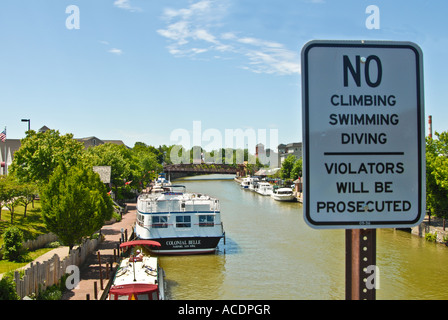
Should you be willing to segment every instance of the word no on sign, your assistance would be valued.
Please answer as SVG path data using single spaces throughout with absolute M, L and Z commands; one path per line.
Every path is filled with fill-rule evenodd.
M 352 41 L 311 41 L 302 48 L 302 83 L 304 155 L 303 159 L 304 169 L 304 219 L 313 228 L 387 228 L 415 226 L 423 221 L 425 210 L 425 157 L 422 52 L 416 44 L 406 42 Z

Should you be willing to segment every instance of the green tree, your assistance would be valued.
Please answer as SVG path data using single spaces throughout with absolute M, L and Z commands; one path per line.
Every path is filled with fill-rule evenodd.
M 64 163 L 60 163 L 49 180 L 48 184 L 42 190 L 41 195 L 43 216 L 47 229 L 56 234 L 70 249 L 76 244 L 81 243 L 82 238 L 92 235 L 96 231 L 101 228 L 105 221 L 111 218 L 113 210 L 113 206 L 112 201 L 108 195 L 107 191 L 98 174 L 92 171 L 91 167 L 79 166 L 68 167 Z
M 2 236 L 4 240 L 4 244 L 3 253 L 5 258 L 10 261 L 22 262 L 26 260 L 27 254 L 27 250 L 23 247 L 23 243 L 24 239 L 22 231 L 17 227 L 11 226 L 4 232 Z
M 34 201 L 35 197 L 38 192 L 37 186 L 35 183 L 29 182 L 31 183 L 24 183 L 19 185 L 20 194 L 19 203 L 23 205 L 24 207 L 24 217 L 26 217 L 27 210 L 27 206 Z
M 15 223 L 14 222 L 14 211 L 16 206 L 20 204 L 21 189 L 18 183 L 13 175 L 6 176 L 2 176 L 0 179 L 0 199 L 1 205 L 7 207 L 10 212 L 10 216 L 11 224 Z
M 31 129 L 27 134 L 26 138 L 22 139 L 20 148 L 15 152 L 13 162 L 10 168 L 12 173 L 16 175 L 21 182 L 36 182 L 39 184 L 44 184 L 48 181 L 50 176 L 61 160 L 68 166 L 76 165 L 82 157 L 84 153 L 84 149 L 83 144 L 74 140 L 72 134 L 60 135 L 59 131 L 51 130 L 37 133 Z
M 296 163 L 296 158 L 294 155 L 290 155 L 283 161 L 282 165 L 280 175 L 282 179 L 289 179 L 291 175 L 291 172 L 294 166 L 295 161 Z
M 427 208 L 431 210 L 436 216 L 447 217 L 448 203 L 448 132 L 436 133 L 437 139 L 426 138 L 426 196 Z
M 164 160 L 160 158 L 160 151 L 153 147 L 140 142 L 135 144 L 134 148 L 132 150 L 132 154 L 134 161 L 137 165 L 137 169 L 134 174 L 136 178 L 138 183 L 138 187 L 144 187 L 151 181 L 157 177 L 157 173 L 161 172 L 163 168 L 160 161 Z
M 290 174 L 290 178 L 293 180 L 295 180 L 299 178 L 297 177 L 302 177 L 302 158 L 300 158 L 295 161 L 292 169 Z
M 132 171 L 133 167 L 135 167 L 131 153 L 124 145 L 118 145 L 110 143 L 106 143 L 95 147 L 92 147 L 86 150 L 87 162 L 91 166 L 111 166 L 111 183 L 113 188 L 121 187 L 124 186 L 126 181 L 133 180 Z

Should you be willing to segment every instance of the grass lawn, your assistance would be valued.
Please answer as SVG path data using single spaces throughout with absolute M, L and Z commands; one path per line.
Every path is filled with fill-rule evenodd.
M 35 239 L 38 235 L 49 233 L 46 229 L 45 224 L 42 217 L 41 210 L 41 205 L 39 200 L 34 201 L 34 209 L 30 203 L 27 210 L 26 217 L 24 217 L 24 206 L 16 206 L 14 210 L 14 215 L 13 224 L 11 224 L 11 216 L 10 211 L 5 209 L 1 211 L 0 224 L 0 247 L 3 243 L 2 235 L 9 226 L 13 225 L 21 229 L 24 235 L 25 240 L 31 239 Z
M 24 266 L 30 262 L 20 262 L 22 263 L 17 262 L 13 262 L 6 260 L 0 260 L 0 274 L 13 270 L 15 270 Z M 43 248 L 33 251 L 29 252 L 29 255 L 31 259 L 31 261 L 51 250 L 55 249 L 53 248 Z
M 24 206 L 19 206 L 15 207 L 13 224 L 11 224 L 11 215 L 9 210 L 2 210 L 0 220 L 0 248 L 3 244 L 3 240 L 2 235 L 9 226 L 13 225 L 22 230 L 25 240 L 33 239 L 42 234 L 48 233 L 42 218 L 40 201 L 36 200 L 34 203 L 34 209 L 30 203 L 27 209 L 26 218 L 24 215 Z M 0 260 L 0 273 L 2 273 L 19 268 L 27 264 L 28 262 L 21 263 L 4 260 Z M 53 249 L 51 248 L 44 248 L 29 252 L 30 259 L 34 259 L 43 254 Z

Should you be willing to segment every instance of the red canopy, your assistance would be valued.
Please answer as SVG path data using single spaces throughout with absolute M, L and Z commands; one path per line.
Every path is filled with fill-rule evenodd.
M 143 284 L 140 283 L 136 284 L 130 284 L 114 286 L 111 287 L 109 293 L 112 294 L 124 295 L 137 294 L 149 293 L 155 291 L 157 291 L 158 287 L 156 284 Z
M 133 241 L 125 242 L 120 245 L 120 248 L 130 247 L 139 246 L 137 245 L 144 246 L 150 246 L 161 247 L 161 244 L 158 242 L 150 240 L 135 240 Z

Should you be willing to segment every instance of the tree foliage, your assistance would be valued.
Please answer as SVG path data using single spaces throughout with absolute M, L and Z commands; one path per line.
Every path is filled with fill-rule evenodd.
M 427 208 L 431 210 L 434 215 L 447 217 L 448 205 L 448 132 L 436 133 L 437 139 L 426 138 L 426 196 Z
M 24 239 L 22 231 L 17 227 L 14 226 L 7 228 L 3 235 L 4 243 L 3 254 L 6 259 L 10 261 L 22 262 L 26 260 L 27 256 L 27 250 L 23 246 L 23 241 Z
M 35 182 L 41 184 L 48 182 L 50 176 L 61 161 L 68 166 L 76 165 L 83 154 L 83 145 L 75 140 L 72 134 L 60 135 L 59 131 L 51 130 L 37 133 L 31 129 L 25 138 L 21 141 L 21 147 L 15 152 L 13 162 L 10 168 L 12 173 L 22 182 Z
M 111 182 L 114 187 L 118 187 L 123 186 L 127 180 L 132 180 L 132 170 L 136 168 L 130 150 L 123 145 L 118 145 L 110 143 L 106 143 L 95 147 L 91 147 L 86 150 L 87 156 L 87 162 L 91 166 L 111 166 Z
M 295 180 L 302 176 L 302 158 L 300 158 L 295 161 L 292 170 L 291 168 L 290 178 L 293 180 Z
M 62 163 L 56 168 L 48 183 L 42 190 L 42 207 L 43 217 L 48 230 L 52 231 L 71 249 L 75 244 L 79 244 L 83 238 L 92 235 L 95 231 L 99 230 L 106 220 L 111 218 L 113 210 L 113 205 L 105 187 L 101 181 L 98 174 L 94 172 L 89 168 L 80 165 L 69 167 Z
M 281 178 L 284 179 L 290 179 L 291 175 L 291 172 L 297 159 L 294 155 L 290 155 L 283 161 L 280 173 Z

